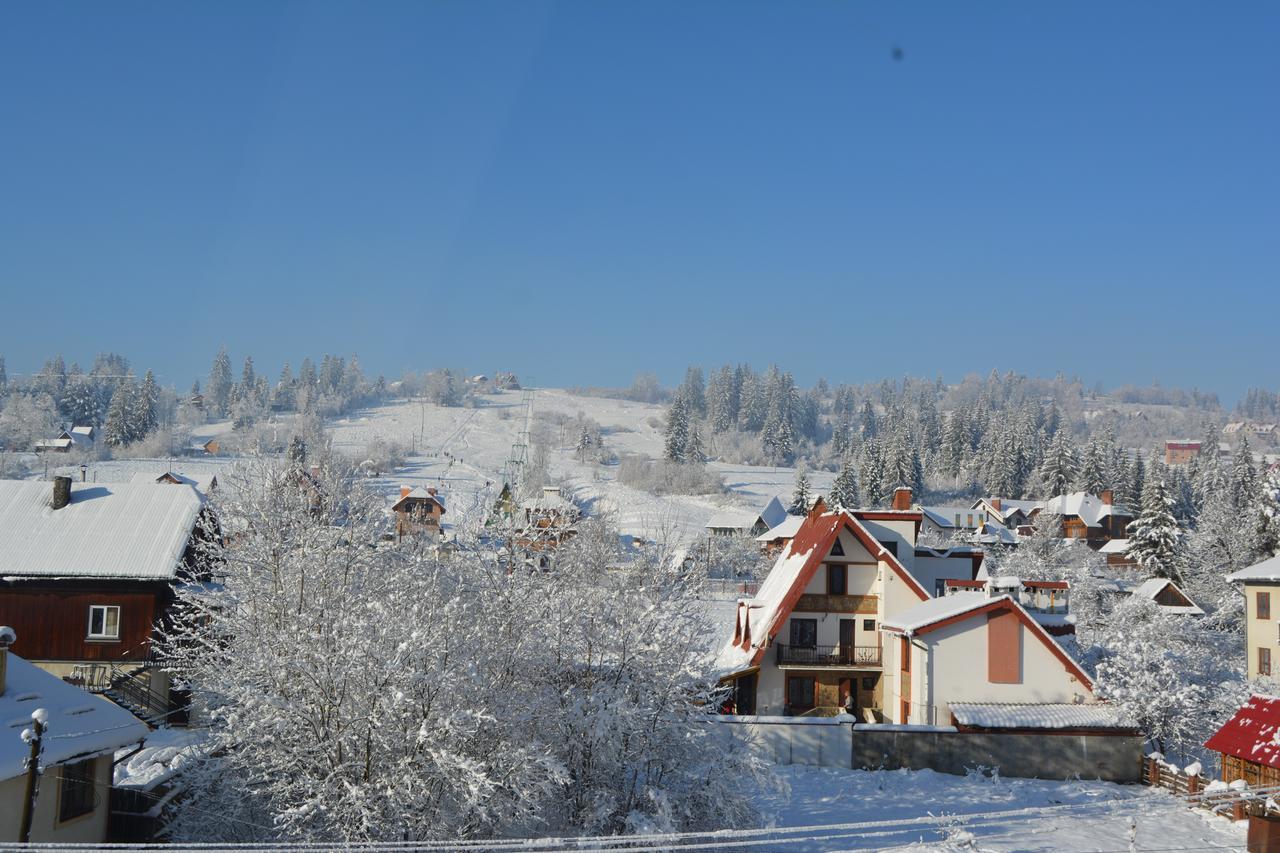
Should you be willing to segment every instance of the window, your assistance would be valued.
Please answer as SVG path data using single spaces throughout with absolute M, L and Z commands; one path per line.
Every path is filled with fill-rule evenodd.
M 73 764 L 64 764 L 60 766 L 60 779 L 58 803 L 59 821 L 64 822 L 93 812 L 95 807 L 94 797 L 95 763 L 93 758 Z
M 845 552 L 838 536 L 828 556 L 845 556 Z
M 120 606 L 111 606 L 95 605 L 90 607 L 88 637 L 92 639 L 119 639 L 119 628 Z
M 1270 597 L 1269 592 L 1256 592 L 1256 618 L 1263 620 L 1270 620 Z
M 1271 676 L 1271 671 L 1270 648 L 1259 647 L 1257 650 L 1257 674 L 1260 676 Z
M 900 641 L 900 671 L 905 673 L 911 671 L 911 647 L 910 642 L 907 637 L 902 637 Z
M 815 705 L 816 680 L 812 677 L 798 676 L 792 676 L 787 679 L 787 703 L 792 714 L 812 709 Z
M 935 579 L 935 592 L 934 597 L 937 598 L 943 597 L 945 593 L 946 579 L 940 579 Z
M 792 647 L 812 648 L 816 647 L 816 619 L 803 619 L 791 618 L 790 623 L 790 637 Z
M 876 629 L 876 623 L 874 619 L 863 619 L 863 630 L 866 632 L 874 632 Z
M 847 591 L 847 567 L 843 565 L 836 565 L 832 564 L 827 566 L 828 582 L 828 594 L 833 595 L 845 595 Z
M 864 691 L 872 691 L 876 689 L 877 676 L 865 676 L 861 678 L 861 686 Z
M 898 552 L 897 548 L 899 544 L 895 541 L 881 541 L 880 544 L 893 555 L 897 557 Z

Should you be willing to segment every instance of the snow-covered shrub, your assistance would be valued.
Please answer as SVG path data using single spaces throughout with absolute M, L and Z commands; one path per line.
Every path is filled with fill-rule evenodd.
M 677 494 L 694 495 L 719 494 L 725 490 L 722 478 L 702 464 L 682 464 L 640 456 L 626 456 L 619 461 L 618 480 L 621 484 L 657 495 Z

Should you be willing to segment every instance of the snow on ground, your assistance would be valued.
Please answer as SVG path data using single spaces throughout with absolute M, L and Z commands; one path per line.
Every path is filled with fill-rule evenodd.
M 335 448 L 358 459 L 375 439 L 397 442 L 414 450 L 406 466 L 390 475 L 370 481 L 391 497 L 401 485 L 438 487 L 446 495 L 449 512 L 445 520 L 458 523 L 460 513 L 485 513 L 502 486 L 502 472 L 523 426 L 523 392 L 511 391 L 478 396 L 476 408 L 446 408 L 414 400 L 396 401 L 329 422 Z M 705 523 L 716 510 L 727 506 L 762 507 L 772 495 L 790 496 L 796 469 L 710 463 L 712 469 L 723 476 L 730 493 L 722 496 L 657 496 L 617 483 L 617 466 L 580 462 L 575 455 L 576 434 L 571 424 L 551 428 L 549 468 L 553 478 L 565 478 L 589 514 L 612 511 L 622 532 L 656 539 L 674 535 L 686 540 L 701 534 Z M 618 455 L 643 454 L 656 458 L 662 456 L 664 406 L 629 401 L 576 395 L 557 389 L 540 389 L 533 392 L 534 419 L 584 416 L 600 423 L 606 448 Z M 833 473 L 812 472 L 812 489 L 820 492 L 829 487 Z
M 791 789 L 762 795 L 759 804 L 769 822 L 780 830 L 768 847 L 788 851 L 868 850 L 903 847 L 932 850 L 967 850 L 961 834 L 972 832 L 979 850 L 1010 851 L 1128 851 L 1131 820 L 1137 823 L 1136 849 L 1245 849 L 1246 826 L 1190 807 L 1164 790 L 1094 781 L 1053 781 L 946 775 L 929 771 L 861 771 L 799 766 L 774 768 Z M 799 827 L 829 826 L 835 824 L 867 824 L 853 827 L 798 832 Z

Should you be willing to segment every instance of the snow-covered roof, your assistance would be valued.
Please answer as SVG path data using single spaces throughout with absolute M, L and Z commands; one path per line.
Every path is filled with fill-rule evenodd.
M 760 512 L 759 515 L 768 527 L 774 527 L 783 522 L 787 516 L 788 512 L 786 507 L 778 496 L 774 496 L 770 500 Z
M 406 494 L 399 497 L 392 508 L 398 507 L 403 502 L 407 500 L 430 500 L 436 502 L 441 508 L 441 512 L 445 511 L 445 504 L 442 496 L 437 493 L 435 494 L 428 492 L 426 488 L 420 486 L 414 488 Z
M 1263 561 L 1251 566 L 1228 575 L 1226 579 L 1233 582 L 1240 581 L 1275 581 L 1280 582 L 1280 555 Z
M 1280 768 L 1280 697 L 1254 693 L 1235 713 L 1204 745 L 1208 749 L 1237 757 L 1250 762 Z
M 779 539 L 790 539 L 794 537 L 805 520 L 806 516 L 788 515 L 782 522 L 757 537 L 756 540 L 762 542 L 769 542 Z
M 1137 721 L 1126 718 L 1112 706 L 1102 703 L 1069 704 L 1064 703 L 1031 704 L 1011 703 L 950 703 L 949 709 L 959 725 L 986 728 L 1011 729 L 1138 729 Z
M 192 476 L 171 469 L 158 474 L 151 472 L 137 472 L 130 479 L 130 483 L 167 483 L 164 478 L 168 477 L 178 481 L 178 483 L 195 487 L 201 493 L 208 494 L 217 479 L 215 474 L 206 474 L 198 476 Z
M 1165 578 L 1151 578 L 1146 580 L 1131 592 L 1132 597 L 1154 601 L 1165 588 L 1172 586 L 1175 593 L 1189 602 L 1189 605 L 1167 605 L 1156 602 L 1165 612 L 1177 615 L 1188 615 L 1203 616 L 1204 612 L 1199 606 L 1195 605 L 1182 589 L 1177 586 L 1172 580 Z
M 148 734 L 142 750 L 126 749 L 118 753 L 116 759 L 120 762 L 114 766 L 113 782 L 116 787 L 128 787 L 148 791 L 169 780 L 181 770 L 184 765 L 200 757 L 207 751 L 208 745 L 207 729 L 195 729 L 162 727 Z
M 1104 503 L 1101 498 L 1083 491 L 1064 495 L 1055 496 L 1044 503 L 1042 511 L 1057 515 L 1078 517 L 1088 526 L 1099 526 L 1102 519 L 1114 515 L 1132 517 L 1132 512 L 1123 506 Z
M 1017 533 L 1001 524 L 987 521 L 975 530 L 975 540 L 983 544 L 1016 545 L 1020 541 Z
M 71 503 L 58 510 L 51 509 L 52 486 L 49 482 L 0 480 L 0 576 L 83 577 L 153 579 L 173 579 L 204 502 L 193 487 L 164 484 L 72 484 Z
M 1127 539 L 1113 539 L 1106 542 L 1102 547 L 1098 549 L 1100 553 L 1109 554 L 1125 554 L 1129 546 L 1129 540 Z
M 34 444 L 38 448 L 54 448 L 58 449 L 65 448 L 69 448 L 73 443 L 72 438 L 56 438 L 54 439 L 45 439 L 39 440 Z
M 998 601 L 1013 601 L 1008 595 L 990 597 L 984 592 L 958 592 L 948 595 L 930 599 L 905 610 L 894 616 L 886 616 L 881 623 L 882 628 L 909 634 L 935 623 L 976 610 Z
M 43 741 L 43 763 L 47 765 L 113 752 L 124 745 L 138 742 L 148 734 L 148 727 L 127 711 L 105 699 L 66 682 L 8 651 L 5 691 L 0 697 L 0 779 L 10 779 L 23 773 L 23 761 L 29 754 L 29 746 L 21 739 L 21 732 L 32 724 L 31 713 L 38 709 L 47 711 L 47 733 Z
M 733 509 L 716 511 L 704 526 L 709 529 L 727 529 L 749 531 L 761 520 L 759 513 L 753 510 Z
M 918 509 L 938 527 L 952 528 L 957 527 L 972 528 L 979 525 L 978 516 L 973 508 L 957 506 L 919 506 Z

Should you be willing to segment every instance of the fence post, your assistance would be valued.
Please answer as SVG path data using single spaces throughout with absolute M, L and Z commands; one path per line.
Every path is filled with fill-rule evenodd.
M 1190 775 L 1187 782 L 1188 794 L 1189 796 L 1193 796 L 1197 794 L 1199 790 L 1199 777 L 1196 775 Z
M 1149 756 L 1147 760 L 1148 782 L 1149 786 L 1159 786 L 1160 782 L 1160 768 L 1158 760 L 1153 756 Z
M 1244 800 L 1237 798 L 1232 805 L 1232 819 L 1235 821 L 1243 820 L 1246 816 L 1246 806 Z

